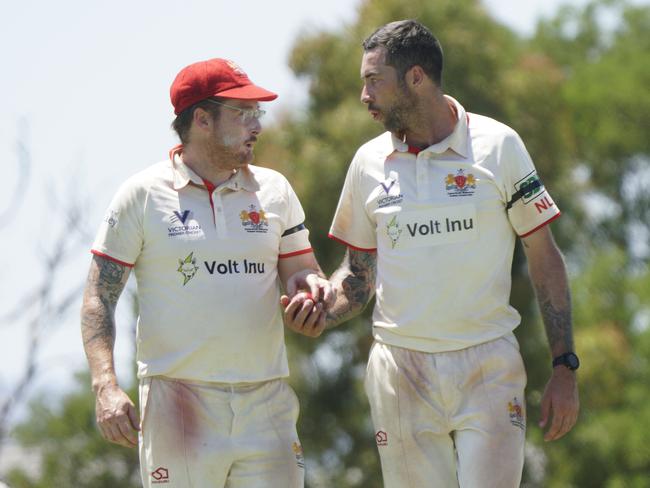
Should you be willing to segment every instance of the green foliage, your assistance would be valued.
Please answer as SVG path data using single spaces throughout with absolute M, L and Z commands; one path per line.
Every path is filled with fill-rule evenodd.
M 526 487 L 650 487 L 650 389 L 650 273 L 647 266 L 650 217 L 650 90 L 650 6 L 632 6 L 620 1 L 596 0 L 581 8 L 562 7 L 554 18 L 540 23 L 534 37 L 525 40 L 491 18 L 478 0 L 366 0 L 359 6 L 358 17 L 337 31 L 301 33 L 289 58 L 292 69 L 309 83 L 310 101 L 305 113 L 291 113 L 265 131 L 257 150 L 259 162 L 285 173 L 301 198 L 317 256 L 326 272 L 335 270 L 345 249 L 326 237 L 347 167 L 358 146 L 382 131 L 359 102 L 361 41 L 382 24 L 404 18 L 418 18 L 440 38 L 446 55 L 444 88 L 470 111 L 498 118 L 519 132 L 564 216 L 553 224 L 554 235 L 567 257 L 572 282 L 576 345 L 583 362 L 579 374 L 583 412 L 575 429 L 561 441 L 545 444 L 537 424 L 541 394 L 550 373 L 550 356 L 520 248 L 514 256 L 512 302 L 522 315 L 522 324 L 517 331 L 528 372 L 529 453 L 523 478 Z M 307 461 L 308 487 L 382 487 L 380 469 L 362 379 L 371 341 L 370 308 L 363 316 L 316 340 L 287 334 L 293 383 L 302 403 L 299 427 Z M 137 453 L 104 442 L 95 431 L 92 393 L 80 390 L 67 397 L 61 411 L 50 408 L 44 399 L 34 405 L 31 419 L 17 431 L 22 444 L 43 448 L 42 477 L 32 481 L 25 473 L 13 472 L 11 480 L 16 487 L 75 486 L 137 486 Z
M 22 446 L 37 450 L 41 457 L 41 464 L 36 470 L 38 474 L 34 475 L 17 468 L 10 472 L 7 480 L 12 488 L 40 488 L 63 487 L 94 488 L 125 488 L 141 486 L 137 450 L 129 449 L 109 443 L 102 438 L 95 424 L 94 395 L 90 389 L 89 374 L 78 374 L 78 389 L 65 397 L 62 404 L 53 406 L 47 397 L 40 397 L 31 404 L 29 419 L 15 429 L 14 435 Z M 130 398 L 137 398 L 136 391 L 129 391 Z

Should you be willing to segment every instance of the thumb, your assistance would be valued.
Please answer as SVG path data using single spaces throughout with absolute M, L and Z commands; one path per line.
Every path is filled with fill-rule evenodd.
M 290 301 L 289 297 L 286 295 L 282 295 L 280 299 L 280 304 L 284 307 L 286 308 L 288 305 Z
M 128 416 L 130 420 L 131 424 L 135 430 L 139 431 L 140 429 L 140 423 L 139 416 L 134 405 L 129 405 L 128 412 Z

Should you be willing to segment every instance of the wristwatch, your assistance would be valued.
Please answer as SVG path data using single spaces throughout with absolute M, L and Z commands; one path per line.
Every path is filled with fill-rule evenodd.
M 555 367 L 561 365 L 565 365 L 568 369 L 573 371 L 578 369 L 580 365 L 580 362 L 578 357 L 575 353 L 571 352 L 567 352 L 553 359 L 552 365 Z

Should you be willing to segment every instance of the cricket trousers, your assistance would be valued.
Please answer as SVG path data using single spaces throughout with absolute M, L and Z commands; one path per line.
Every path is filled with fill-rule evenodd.
M 299 407 L 297 398 L 290 386 L 280 379 L 257 383 L 239 384 L 206 383 L 159 377 L 144 378 L 140 384 L 141 431 L 139 444 L 142 483 L 145 488 L 304 488 L 304 459 L 296 428 Z
M 375 429 L 375 438 L 380 456 L 385 488 L 518 488 L 520 483 L 524 457 L 525 425 L 524 390 L 527 376 L 514 334 L 499 339 L 458 351 L 435 353 L 420 352 L 375 342 L 371 348 L 365 383 Z

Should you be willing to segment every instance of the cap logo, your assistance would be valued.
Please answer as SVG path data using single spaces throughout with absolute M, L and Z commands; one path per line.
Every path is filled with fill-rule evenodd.
M 236 75 L 247 77 L 246 73 L 234 62 L 230 60 L 225 60 L 226 63 L 233 71 Z

